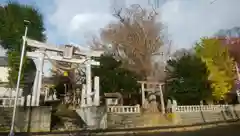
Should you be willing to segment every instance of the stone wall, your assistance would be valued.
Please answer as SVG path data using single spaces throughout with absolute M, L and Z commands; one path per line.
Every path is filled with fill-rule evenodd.
M 190 112 L 175 112 L 174 114 L 174 118 L 173 123 L 176 124 L 182 124 L 180 125 L 188 124 L 186 125 L 190 124 L 203 123 L 209 122 L 222 121 L 235 120 L 239 119 L 240 115 L 240 105 L 235 105 L 237 106 L 230 106 L 227 108 L 219 110 L 208 111 Z
M 115 113 L 108 113 L 107 120 L 107 124 L 108 128 L 129 128 L 142 127 L 146 127 L 161 126 L 172 125 L 172 124 L 171 120 L 168 120 L 165 116 L 160 113 L 131 113 L 127 114 Z
M 15 122 L 15 130 L 18 132 L 24 132 L 29 131 L 33 132 L 50 131 L 51 119 L 51 109 L 53 108 L 46 106 L 43 106 L 39 107 L 25 107 L 27 108 L 21 107 L 17 107 Z M 13 108 L 11 107 L 0 107 L 0 120 L 1 128 L 6 129 L 6 130 L 10 129 L 11 122 L 12 118 Z
M 107 127 L 110 128 L 131 128 L 136 126 L 136 121 L 139 120 L 137 119 L 141 117 L 141 114 L 135 114 L 133 113 L 129 114 L 113 113 L 108 113 L 107 118 Z
M 195 112 L 197 111 L 177 112 L 164 115 L 160 113 L 127 113 L 129 114 L 123 113 L 108 113 L 107 116 L 107 127 L 110 128 L 124 128 L 145 127 L 165 126 L 178 125 L 190 125 L 192 124 L 203 123 L 221 121 L 226 121 L 235 120 L 239 119 L 240 115 L 240 105 L 233 106 L 231 105 L 227 107 L 229 108 L 219 110 L 207 111 L 203 111 Z M 172 116 L 167 116 L 170 115 Z
M 224 121 L 236 119 L 239 119 L 240 115 L 240 105 L 235 106 L 228 106 L 230 107 L 222 110 L 194 112 L 175 112 L 172 117 L 172 121 L 167 115 L 163 115 L 160 113 L 107 113 L 105 107 L 88 107 L 81 109 L 75 111 L 81 116 L 84 121 L 91 124 L 87 124 L 92 128 L 126 128 L 147 127 L 164 126 L 169 125 L 167 126 L 174 125 L 187 125 L 191 124 L 211 122 L 220 121 Z M 18 107 L 16 115 L 15 126 L 16 131 L 24 132 L 29 130 L 33 132 L 50 131 L 51 117 L 51 107 L 44 107 L 28 107 Z M 1 128 L 10 129 L 11 120 L 12 116 L 13 108 L 6 108 L 0 107 L 0 122 Z M 91 114 L 87 114 L 90 112 Z

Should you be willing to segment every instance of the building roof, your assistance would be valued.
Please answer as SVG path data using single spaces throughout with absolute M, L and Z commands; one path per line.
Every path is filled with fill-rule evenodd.
M 4 66 L 8 66 L 8 57 L 4 56 L 0 56 L 0 66 L 3 67 Z

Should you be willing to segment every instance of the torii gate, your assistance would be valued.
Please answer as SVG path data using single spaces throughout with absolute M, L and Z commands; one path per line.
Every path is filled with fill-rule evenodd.
M 28 45 L 29 46 L 34 47 L 39 49 L 39 51 L 31 52 L 27 52 L 27 56 L 33 58 L 38 58 L 39 63 L 37 67 L 37 70 L 34 82 L 32 97 L 33 95 L 32 102 L 32 106 L 39 106 L 40 96 L 42 84 L 43 67 L 45 59 L 49 59 L 53 60 L 62 61 L 81 64 L 86 62 L 86 90 L 84 86 L 83 88 L 82 97 L 82 101 L 81 106 L 91 106 L 93 105 L 98 106 L 99 104 L 99 78 L 95 76 L 94 83 L 95 87 L 94 88 L 94 92 L 92 92 L 92 88 L 91 69 L 91 65 L 99 65 L 100 63 L 90 59 L 92 58 L 90 57 L 100 57 L 103 52 L 104 51 L 91 51 L 87 52 L 79 51 L 74 51 L 74 47 L 70 45 L 66 45 L 64 49 L 58 48 L 58 47 L 27 38 L 26 37 L 26 41 Z M 59 53 L 63 53 L 63 56 L 46 56 L 46 51 L 50 51 Z M 71 57 L 74 55 L 78 55 L 83 57 L 79 59 L 75 59 Z M 94 100 L 92 100 L 92 96 L 94 96 Z M 83 100 L 86 99 L 86 101 Z
M 162 86 L 164 85 L 163 83 L 155 82 L 141 81 L 139 81 L 137 82 L 141 84 L 142 103 L 142 105 L 144 105 L 146 100 L 144 99 L 146 99 L 145 92 L 150 92 L 159 93 L 160 97 L 161 109 L 162 113 L 165 114 L 165 107 L 163 93 Z M 150 88 L 145 88 L 148 86 L 150 86 Z

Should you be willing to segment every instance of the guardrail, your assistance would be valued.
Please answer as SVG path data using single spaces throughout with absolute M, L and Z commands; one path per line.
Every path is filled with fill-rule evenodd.
M 195 112 L 206 111 L 210 111 L 223 110 L 227 108 L 232 107 L 232 105 L 189 105 L 187 106 L 177 106 L 176 108 L 176 112 Z
M 107 112 L 114 113 L 126 113 L 124 114 L 129 113 L 140 113 L 140 105 L 135 105 L 137 106 L 108 106 L 107 108 Z

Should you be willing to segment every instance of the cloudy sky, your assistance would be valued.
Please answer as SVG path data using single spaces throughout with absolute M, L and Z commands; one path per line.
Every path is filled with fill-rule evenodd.
M 240 16 L 237 14 L 240 13 L 240 0 L 160 0 L 159 11 L 161 15 L 161 18 L 168 29 L 168 37 L 172 40 L 174 48 L 187 48 L 192 47 L 193 43 L 203 36 L 209 36 L 215 33 L 220 29 L 227 29 L 236 26 L 240 26 Z M 87 46 L 87 41 L 89 41 L 92 35 L 95 35 L 99 33 L 99 28 L 101 28 L 114 19 L 111 15 L 111 0 L 15 0 L 24 4 L 29 4 L 37 7 L 43 15 L 46 28 L 46 33 L 48 38 L 48 42 L 60 45 L 60 44 L 73 43 L 79 44 L 83 46 Z M 143 7 L 147 7 L 148 0 L 126 0 L 125 6 L 135 3 L 141 4 Z M 0 0 L 1 5 L 8 0 Z M 122 0 L 116 0 L 123 4 Z M 216 1 L 213 4 L 212 1 Z
M 240 25 L 240 17 L 238 14 L 240 11 L 239 7 L 240 3 L 240 0 L 170 0 L 159 0 L 160 2 L 159 11 L 163 21 L 168 28 L 169 37 L 173 42 L 175 48 L 186 48 L 191 47 L 193 43 L 201 37 L 211 35 L 220 29 L 229 28 Z M 28 4 L 36 6 L 44 16 L 44 20 L 49 43 L 62 44 L 71 42 L 87 46 L 86 42 L 93 34 L 98 34 L 99 28 L 103 27 L 110 21 L 114 19 L 110 14 L 111 0 L 15 0 L 24 4 Z M 127 5 L 135 3 L 141 4 L 143 7 L 147 7 L 148 0 L 125 0 Z M 2 4 L 5 0 L 0 0 Z M 211 1 L 215 1 L 212 5 Z M 116 0 L 121 2 L 122 0 Z

